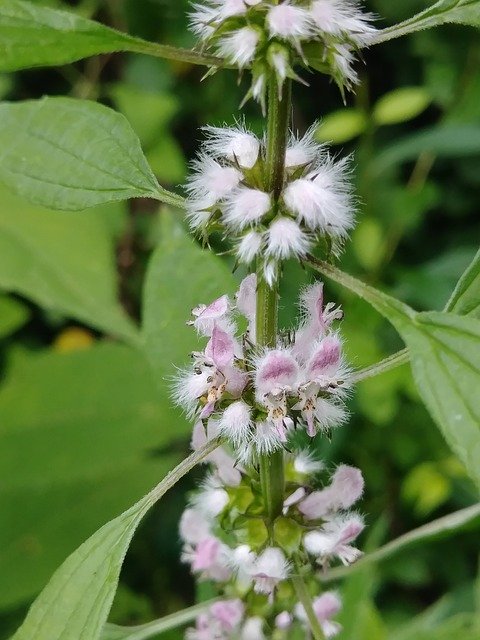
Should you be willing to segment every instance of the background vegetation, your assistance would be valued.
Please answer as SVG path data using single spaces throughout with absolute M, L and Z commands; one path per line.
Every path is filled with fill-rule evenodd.
M 0 637 L 7 638 L 23 618 L 26 608 L 64 558 L 98 527 L 140 497 L 188 452 L 191 425 L 169 404 L 168 378 L 196 344 L 183 326 L 193 305 L 233 286 L 243 273 L 231 274 L 233 264 L 228 254 L 219 259 L 202 255 L 186 234 L 180 214 L 145 200 L 103 206 L 85 213 L 56 213 L 35 207 L 0 188 L 0 513 Z M 343 109 L 337 89 L 321 76 L 309 76 L 310 88 L 295 86 L 294 127 L 302 132 L 313 119 L 321 119 L 318 139 L 334 141 L 338 155 L 354 152 L 360 208 L 357 227 L 342 262 L 346 269 L 421 310 L 442 308 L 458 278 L 478 250 L 480 190 L 480 43 L 476 30 L 454 26 L 421 33 L 367 51 L 360 90 Z M 417 396 L 408 365 L 359 384 L 351 404 L 353 418 L 320 453 L 331 463 L 349 462 L 363 468 L 368 489 L 362 506 L 369 525 L 362 544 L 370 549 L 424 523 L 472 503 L 477 496 L 459 461 L 453 456 Z M 246 86 L 228 71 L 201 82 L 202 68 L 133 55 L 101 56 L 64 67 L 0 75 L 0 99 L 15 100 L 65 94 L 101 101 L 124 113 L 132 125 L 161 184 L 174 189 L 182 183 L 201 136 L 199 126 L 233 121 Z M 477 638 L 480 631 L 480 585 L 477 581 L 478 534 L 473 527 L 448 538 L 407 550 L 350 578 L 341 588 L 350 608 L 341 640 Z M 111 619 L 120 624 L 135 624 L 172 612 L 210 594 L 207 584 L 195 595 L 193 581 L 179 561 L 177 522 L 190 490 L 201 475 L 200 469 L 168 494 L 142 525 L 127 556 Z M 67 8 L 147 39 L 185 47 L 194 43 L 186 28 L 186 0 L 86 0 L 68 3 Z M 370 307 L 339 288 L 329 286 L 328 295 L 342 301 L 346 314 L 344 325 L 348 351 L 355 367 L 369 365 L 403 346 L 393 329 Z M 368 7 L 383 17 L 382 26 L 392 24 L 427 6 L 422 0 L 371 0 Z M 287 264 L 282 301 L 282 325 L 292 323 L 298 285 L 313 278 L 308 271 Z M 138 349 L 134 325 L 142 317 L 142 290 L 150 301 L 144 320 L 148 359 Z M 256 104 L 247 104 L 245 116 L 259 132 L 262 122 Z M 149 350 L 149 336 L 161 334 L 161 348 Z M 37 2 L 60 8 L 65 2 Z M 161 637 L 182 638 L 177 630 Z M 165 382 L 160 389 L 153 381 L 160 376 Z

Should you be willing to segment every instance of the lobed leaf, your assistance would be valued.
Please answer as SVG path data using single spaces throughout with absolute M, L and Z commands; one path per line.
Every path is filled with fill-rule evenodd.
M 105 525 L 92 536 L 71 555 L 54 574 L 50 581 L 32 606 L 24 622 L 11 640 L 66 640 L 96 640 L 100 637 L 110 609 L 117 586 L 122 563 L 134 533 L 144 515 L 175 483 L 218 446 L 219 442 L 213 439 L 201 449 L 193 453 L 172 471 L 148 494 L 127 511 Z
M 448 444 L 463 463 L 472 478 L 480 488 L 480 395 L 478 391 L 480 379 L 480 321 L 471 317 L 460 316 L 445 312 L 432 312 L 416 313 L 408 306 L 325 263 L 310 259 L 309 263 L 320 271 L 364 298 L 393 324 L 404 340 L 408 348 L 415 381 L 423 400 L 442 432 Z
M 442 25 L 454 23 L 480 27 L 480 0 L 439 0 L 435 4 L 409 19 L 385 29 L 379 31 L 369 44 L 377 44 L 412 33 L 417 31 Z
M 0 104 L 0 181 L 19 194 L 36 204 L 59 210 L 80 210 L 104 203 L 138 197 L 150 197 L 180 207 L 183 199 L 160 188 L 143 154 L 137 137 L 123 116 L 104 106 L 90 101 L 59 97 L 51 97 L 24 102 Z
M 0 7 L 0 71 L 12 71 L 32 67 L 61 65 L 79 60 L 93 55 L 124 51 L 149 54 L 153 56 L 195 64 L 217 66 L 223 63 L 222 59 L 203 55 L 197 52 L 154 43 L 130 36 L 96 22 L 68 12 L 56 10 L 20 0 L 2 0 Z

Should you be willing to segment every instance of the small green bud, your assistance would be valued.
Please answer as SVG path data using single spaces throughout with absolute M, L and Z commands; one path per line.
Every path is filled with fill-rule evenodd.
M 299 550 L 302 538 L 302 527 L 294 521 L 288 518 L 282 517 L 276 519 L 274 526 L 274 539 L 277 544 L 289 554 Z

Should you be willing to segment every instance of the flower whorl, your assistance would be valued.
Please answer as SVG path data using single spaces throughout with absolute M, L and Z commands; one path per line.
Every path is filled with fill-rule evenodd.
M 207 237 L 214 230 L 222 231 L 233 239 L 238 262 L 249 264 L 259 256 L 263 257 L 265 278 L 271 286 L 278 275 L 278 263 L 290 257 L 303 258 L 321 238 L 326 238 L 333 251 L 337 252 L 354 224 L 354 202 L 349 181 L 349 159 L 334 161 L 324 146 L 314 141 L 314 126 L 301 139 L 291 135 L 286 151 L 283 189 L 277 202 L 265 188 L 265 143 L 244 128 L 223 128 L 207 127 L 207 137 L 187 183 L 187 214 L 191 228 Z
M 297 63 L 307 68 L 312 67 L 331 75 L 341 89 L 350 88 L 359 81 L 353 66 L 355 50 L 368 46 L 375 31 L 371 24 L 373 15 L 363 12 L 358 0 L 284 0 L 274 4 L 265 0 L 205 0 L 205 3 L 194 3 L 190 18 L 191 29 L 200 40 L 203 46 L 213 50 L 230 64 L 241 69 L 250 65 L 252 72 L 252 84 L 246 97 L 252 97 L 264 105 L 266 88 L 266 78 L 270 70 L 275 73 L 280 90 L 286 78 L 299 79 L 294 70 Z

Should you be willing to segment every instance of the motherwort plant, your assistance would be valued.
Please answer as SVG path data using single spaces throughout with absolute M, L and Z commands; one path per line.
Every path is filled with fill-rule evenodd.
M 214 583 L 216 598 L 175 615 L 175 625 L 191 623 L 186 632 L 186 640 L 278 640 L 335 637 L 341 629 L 337 616 L 342 606 L 341 593 L 323 589 L 324 576 L 341 573 L 362 555 L 356 542 L 365 525 L 359 504 L 364 488 L 362 473 L 355 467 L 317 458 L 318 443 L 339 428 L 348 429 L 347 401 L 355 381 L 384 372 L 410 359 L 419 394 L 471 477 L 480 483 L 478 452 L 480 335 L 478 285 L 480 257 L 476 256 L 442 312 L 420 313 L 335 268 L 330 262 L 338 257 L 354 226 L 356 201 L 350 182 L 351 158 L 337 159 L 315 139 L 315 123 L 301 136 L 292 128 L 292 84 L 307 81 L 315 69 L 329 75 L 342 91 L 353 90 L 359 79 L 355 66 L 363 48 L 448 21 L 480 26 L 480 0 L 442 0 L 402 24 L 380 30 L 358 0 L 207 0 L 191 5 L 190 24 L 199 41 L 193 51 L 143 41 L 80 17 L 20 0 L 2 0 L 0 7 L 0 71 L 70 62 L 95 54 L 128 51 L 208 66 L 207 76 L 227 68 L 249 78 L 246 99 L 256 99 L 266 117 L 264 134 L 254 135 L 240 116 L 232 127 L 206 126 L 199 154 L 193 162 L 183 197 L 160 187 L 127 120 L 106 107 L 86 100 L 55 98 L 0 104 L 0 181 L 37 204 L 62 210 L 80 210 L 103 203 L 137 197 L 151 197 L 183 211 L 198 241 L 209 247 L 212 234 L 219 235 L 243 277 L 236 292 L 205 300 L 200 289 L 189 323 L 200 341 L 188 367 L 177 372 L 172 395 L 192 423 L 192 453 L 131 508 L 102 527 L 66 560 L 40 595 L 12 640 L 103 640 L 150 637 L 173 626 L 171 617 L 129 631 L 105 624 L 128 546 L 144 514 L 184 475 L 201 461 L 207 464 L 206 478 L 192 495 L 179 524 L 183 560 L 198 580 Z M 318 280 L 299 292 L 297 327 L 278 327 L 279 287 L 286 259 L 301 261 L 360 295 L 395 326 L 409 348 L 361 372 L 353 372 L 344 355 L 340 306 L 325 300 L 323 283 Z M 83 319 L 93 314 L 94 325 L 143 350 L 150 336 L 148 325 L 139 332 L 109 298 L 102 312 L 96 308 L 99 294 L 76 296 L 58 279 L 69 302 L 58 307 Z M 414 539 L 457 528 L 479 516 L 476 505 L 412 535 Z M 158 305 L 156 287 L 144 295 Z M 53 285 L 41 294 L 51 304 Z M 158 321 L 155 313 L 146 313 L 152 326 Z M 32 33 L 38 35 L 39 46 L 31 47 Z M 158 356 L 146 346 L 146 357 Z
M 321 592 L 314 574 L 334 562 L 353 563 L 362 553 L 352 544 L 364 528 L 363 516 L 351 509 L 364 492 L 361 471 L 343 464 L 333 470 L 327 461 L 318 461 L 309 449 L 309 438 L 325 437 L 348 420 L 345 402 L 350 389 L 350 371 L 344 357 L 339 326 L 343 312 L 332 303 L 324 304 L 323 283 L 314 284 L 300 293 L 298 326 L 287 331 L 277 331 L 278 287 L 284 259 L 304 260 L 312 249 L 321 246 L 327 255 L 338 255 L 354 224 L 355 203 L 349 179 L 349 159 L 337 160 L 314 139 L 315 124 L 300 138 L 291 131 L 291 80 L 298 78 L 294 67 L 312 67 L 312 55 L 342 88 L 353 86 L 357 78 L 352 66 L 355 50 L 372 36 L 371 17 L 349 0 L 271 3 L 230 0 L 195 5 L 190 20 L 203 48 L 212 48 L 241 71 L 248 66 L 253 78 L 249 94 L 264 104 L 268 93 L 268 121 L 265 133 L 260 139 L 243 125 L 229 128 L 205 127 L 205 139 L 187 183 L 187 216 L 191 227 L 206 243 L 211 233 L 221 233 L 239 262 L 255 270 L 244 278 L 233 300 L 226 295 L 194 308 L 191 324 L 206 342 L 203 352 L 193 352 L 191 367 L 177 375 L 173 397 L 195 423 L 191 445 L 196 450 L 218 436 L 225 443 L 206 458 L 211 470 L 182 517 L 180 532 L 184 544 L 183 559 L 199 579 L 214 580 L 223 598 L 197 619 L 196 627 L 186 631 L 189 639 L 218 638 L 288 638 L 294 627 L 304 628 L 317 638 L 334 637 L 341 627 L 332 619 L 342 606 L 338 593 Z

